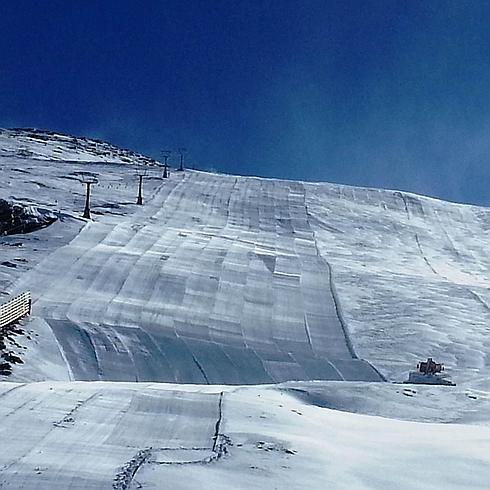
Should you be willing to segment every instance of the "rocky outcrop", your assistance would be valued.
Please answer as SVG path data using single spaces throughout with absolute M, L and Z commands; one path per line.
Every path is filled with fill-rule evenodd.
M 43 210 L 33 206 L 25 206 L 0 199 L 0 235 L 7 235 L 28 233 L 47 226 L 53 223 L 57 218 L 51 211 Z

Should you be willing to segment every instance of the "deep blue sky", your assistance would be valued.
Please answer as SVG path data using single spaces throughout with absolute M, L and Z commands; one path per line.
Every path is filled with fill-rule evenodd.
M 28 126 L 102 138 L 158 157 L 159 148 L 186 146 L 196 165 L 228 172 L 402 189 L 458 201 L 490 205 L 490 1 L 373 0 L 299 1 L 212 0 L 190 1 L 85 1 L 13 1 L 0 3 L 0 127 Z

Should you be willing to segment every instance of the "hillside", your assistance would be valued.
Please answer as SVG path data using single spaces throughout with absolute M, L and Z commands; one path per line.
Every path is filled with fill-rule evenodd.
M 49 212 L 58 219 L 51 225 L 31 233 L 0 237 L 0 283 L 4 299 L 28 289 L 33 297 L 32 314 L 8 347 L 23 359 L 0 387 L 0 432 L 13 441 L 11 453 L 3 455 L 0 486 L 35 488 L 78 488 L 74 482 L 80 477 L 84 488 L 159 488 L 164 478 L 176 488 L 196 488 L 203 477 L 217 488 L 240 488 L 269 485 L 279 488 L 320 488 L 336 482 L 335 488 L 414 488 L 422 482 L 425 488 L 461 488 L 457 472 L 467 472 L 466 484 L 476 489 L 490 474 L 487 450 L 490 394 L 490 210 L 394 191 L 224 175 L 193 171 L 174 172 L 165 180 L 157 166 L 150 167 L 143 186 L 144 206 L 136 206 L 137 177 L 130 163 L 145 163 L 140 157 L 113 151 L 113 159 L 107 159 L 106 147 L 54 134 L 9 131 L 0 135 L 0 199 Z M 444 363 L 457 388 L 409 387 L 384 382 L 402 382 L 419 360 L 430 356 Z M 92 220 L 83 220 L 84 188 L 76 176 L 81 170 L 96 173 L 100 184 L 92 187 Z M 442 454 L 446 461 L 428 470 L 424 453 Z M 419 475 L 400 475 L 407 459 Z M 395 459 L 398 472 L 385 474 L 390 457 Z M 341 460 L 355 446 L 359 460 Z M 14 434 L 10 428 L 24 424 L 26 433 Z
M 488 209 L 448 203 L 395 191 L 218 175 L 197 172 L 175 173 L 163 181 L 157 167 L 147 179 L 144 191 L 152 197 L 141 209 L 134 206 L 138 181 L 130 167 L 96 163 L 68 163 L 29 159 L 21 166 L 19 159 L 3 158 L 3 197 L 55 210 L 66 217 L 52 228 L 57 238 L 48 230 L 9 239 L 27 248 L 17 269 L 3 268 L 6 285 L 18 275 L 18 281 L 6 290 L 14 292 L 29 288 L 33 293 L 35 318 L 61 347 L 73 379 L 97 379 L 241 384 L 279 382 L 294 379 L 380 379 L 369 363 L 391 380 L 402 380 L 419 359 L 430 356 L 443 360 L 454 376 L 464 378 L 470 373 L 488 374 L 489 263 L 490 213 Z M 95 221 L 84 225 L 73 213 L 83 207 L 84 187 L 76 181 L 76 172 L 82 169 L 98 173 L 100 184 L 92 190 Z M 28 250 L 33 239 L 46 243 L 51 253 L 32 253 Z M 18 272 L 39 260 L 39 265 L 26 274 Z
M 17 128 L 13 129 L 0 129 L 0 156 L 16 157 L 54 161 L 110 162 L 115 163 L 138 164 L 154 164 L 155 160 L 132 151 L 119 148 L 105 141 L 90 138 L 71 136 L 49 131 L 45 131 L 37 129 Z

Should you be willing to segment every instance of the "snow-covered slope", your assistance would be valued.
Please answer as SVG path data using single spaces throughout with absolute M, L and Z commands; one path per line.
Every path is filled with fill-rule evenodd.
M 281 388 L 267 387 L 230 388 L 156 384 L 97 383 L 48 383 L 21 385 L 0 382 L 0 431 L 4 450 L 0 451 L 0 488 L 47 489 L 189 489 L 212 488 L 218 490 L 268 488 L 299 490 L 332 488 L 338 490 L 369 489 L 409 489 L 482 490 L 487 488 L 490 471 L 490 427 L 405 421 L 335 411 L 309 404 Z M 400 417 L 410 416 L 410 406 L 399 402 L 398 411 Z M 428 388 L 427 396 L 420 396 L 422 405 L 436 389 Z M 400 399 L 412 400 L 399 394 Z
M 16 337 L 10 347 L 24 359 L 7 379 L 28 384 L 0 383 L 0 438 L 11 445 L 0 456 L 0 488 L 202 488 L 202 482 L 217 488 L 486 488 L 490 473 L 489 448 L 490 354 L 490 209 L 450 203 L 394 191 L 229 176 L 187 171 L 163 180 L 156 166 L 144 180 L 144 206 L 135 206 L 138 180 L 130 164 L 105 161 L 98 148 L 86 152 L 81 146 L 63 160 L 38 150 L 38 142 L 21 139 L 28 152 L 11 151 L 18 136 L 9 136 L 0 155 L 0 198 L 50 211 L 59 218 L 52 226 L 29 234 L 0 237 L 0 283 L 4 299 L 24 289 L 33 291 L 33 314 L 23 325 L 26 335 Z M 368 381 L 402 381 L 417 361 L 429 355 L 444 363 L 458 387 L 416 387 Z M 75 175 L 80 171 L 96 172 L 100 183 L 92 188 L 93 221 L 82 220 L 84 189 Z M 286 385 L 253 387 L 205 386 L 209 383 L 245 385 L 284 381 Z
M 450 203 L 405 193 L 373 189 L 363 189 L 325 184 L 308 184 L 307 189 L 307 205 L 320 253 L 328 258 L 333 267 L 336 286 L 343 305 L 346 319 L 359 354 L 372 362 L 393 379 L 406 377 L 406 368 L 429 355 L 446 363 L 457 380 L 462 381 L 476 374 L 490 374 L 490 209 Z
M 219 175 L 196 172 L 176 173 L 162 180 L 158 168 L 146 181 L 145 192 L 149 199 L 144 207 L 133 206 L 137 178 L 127 165 L 85 163 L 79 164 L 3 157 L 2 196 L 56 208 L 67 221 L 38 234 L 50 244 L 42 255 L 7 246 L 13 239 L 2 244 L 25 261 L 16 269 L 3 267 L 4 276 L 18 280 L 9 291 L 32 290 L 34 301 L 34 318 L 47 324 L 73 379 L 141 380 L 207 383 L 264 383 L 300 379 L 344 379 L 373 380 L 381 378 L 369 364 L 357 359 L 357 355 L 382 371 L 389 379 L 402 379 L 418 359 L 431 355 L 443 361 L 461 380 L 471 372 L 488 375 L 489 266 L 490 214 L 488 209 L 448 203 L 398 192 Z M 88 223 L 78 235 L 81 222 L 71 217 L 83 207 L 83 188 L 73 174 L 81 169 L 98 172 L 100 184 L 93 193 L 96 221 Z M 27 248 L 36 234 L 14 239 Z M 42 258 L 38 266 L 26 274 L 22 272 Z
M 33 293 L 35 314 L 47 321 L 58 341 L 75 379 L 94 379 L 244 384 L 303 379 L 346 379 L 379 380 L 379 376 L 368 364 L 357 359 L 345 331 L 328 264 L 318 252 L 313 231 L 310 227 L 304 202 L 304 186 L 298 185 L 195 173 L 174 176 L 163 184 L 152 201 L 127 219 L 109 219 L 88 225 L 77 238 L 42 262 L 33 273 L 23 277 L 17 288 L 29 288 Z
M 0 156 L 16 157 L 54 161 L 95 162 L 105 162 L 133 164 L 155 164 L 155 160 L 130 150 L 121 149 L 107 142 L 83 137 L 75 137 L 44 130 L 20 128 L 16 129 L 0 129 Z

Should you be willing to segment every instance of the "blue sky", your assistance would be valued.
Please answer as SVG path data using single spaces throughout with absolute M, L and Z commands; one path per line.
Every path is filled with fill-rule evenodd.
M 194 1 L 14 1 L 0 4 L 0 127 L 27 126 L 97 137 L 156 156 L 161 148 L 185 146 L 196 166 L 227 172 L 401 189 L 457 201 L 490 205 L 490 1 L 375 0 L 301 1 L 208 0 Z

